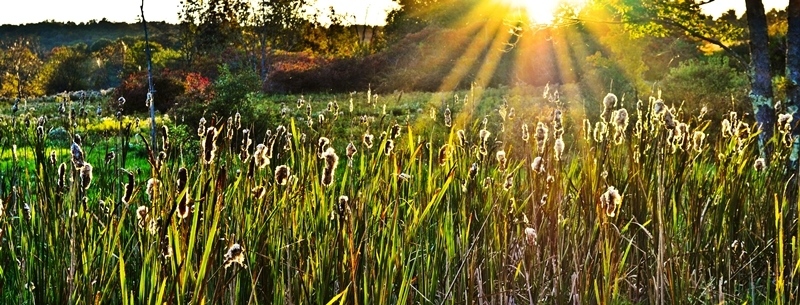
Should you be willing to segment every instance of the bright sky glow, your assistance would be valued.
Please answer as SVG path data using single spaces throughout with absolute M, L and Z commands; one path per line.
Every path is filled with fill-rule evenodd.
M 0 12 L 0 24 L 15 24 L 34 23 L 47 20 L 82 22 L 86 22 L 93 19 L 100 20 L 104 18 L 116 22 L 134 22 L 138 20 L 140 0 L 4 0 Z M 350 15 L 356 23 L 365 23 L 373 25 L 383 25 L 388 11 L 398 7 L 394 0 L 316 0 L 315 8 L 325 13 L 331 5 L 338 13 Z M 546 23 L 552 20 L 552 13 L 561 1 L 583 1 L 581 0 L 501 0 L 526 9 L 536 22 Z M 173 23 L 177 22 L 177 13 L 179 9 L 180 0 L 145 0 L 145 16 L 150 21 L 165 21 Z M 735 9 L 738 15 L 743 14 L 745 5 L 743 0 L 718 0 L 703 6 L 707 13 L 715 17 L 720 15 L 729 9 Z M 779 8 L 785 8 L 788 4 L 788 0 L 763 0 L 766 9 Z

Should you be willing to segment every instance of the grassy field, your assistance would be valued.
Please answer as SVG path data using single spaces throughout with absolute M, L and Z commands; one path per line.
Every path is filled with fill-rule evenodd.
M 59 113 L 56 103 L 6 114 L 0 125 L 0 237 L 0 303 L 7 304 L 234 304 L 570 304 L 731 303 L 783 304 L 799 302 L 797 204 L 784 164 L 791 149 L 782 143 L 783 133 L 776 133 L 774 156 L 768 164 L 758 158 L 752 118 L 720 109 L 695 113 L 684 112 L 680 103 L 651 98 L 638 102 L 610 95 L 601 101 L 581 101 L 575 91 L 523 87 L 438 93 L 324 95 L 298 96 L 259 97 L 259 113 L 244 113 L 255 118 L 252 124 L 241 124 L 235 115 L 215 120 L 208 116 L 197 130 L 180 126 L 181 118 L 159 118 L 158 141 L 151 143 L 145 122 L 139 129 L 131 117 L 82 118 Z

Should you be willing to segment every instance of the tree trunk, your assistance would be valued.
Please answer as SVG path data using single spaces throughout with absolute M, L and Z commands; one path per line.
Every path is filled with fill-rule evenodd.
M 787 11 L 788 13 L 788 28 L 786 40 L 787 47 L 786 58 L 786 76 L 787 80 L 786 105 L 787 112 L 793 115 L 793 126 L 792 135 L 794 139 L 792 154 L 790 155 L 791 169 L 796 170 L 800 153 L 800 124 L 800 86 L 800 0 L 790 0 Z
M 763 4 L 761 0 L 745 0 L 747 9 L 746 13 L 750 38 L 750 44 L 751 62 L 750 66 L 751 86 L 750 97 L 757 125 L 760 130 L 758 143 L 761 154 L 768 161 L 772 151 L 772 146 L 769 141 L 773 135 L 776 115 L 773 103 L 772 77 L 770 69 L 770 64 L 768 42 L 769 42 L 768 31 L 766 16 Z

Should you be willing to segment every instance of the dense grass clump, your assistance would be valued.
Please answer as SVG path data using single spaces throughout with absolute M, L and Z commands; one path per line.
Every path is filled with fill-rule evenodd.
M 159 120 L 159 140 L 149 144 L 148 131 L 122 116 L 84 121 L 66 115 L 25 112 L 3 119 L 0 142 L 5 151 L 0 183 L 0 303 L 185 304 L 189 303 L 360 304 L 431 303 L 440 304 L 601 303 L 792 303 L 797 301 L 797 203 L 795 181 L 785 167 L 791 148 L 783 144 L 786 136 L 778 132 L 771 159 L 760 159 L 754 143 L 758 131 L 744 114 L 714 112 L 725 121 L 711 120 L 706 112 L 689 113 L 656 97 L 630 103 L 611 94 L 586 110 L 576 102 L 568 104 L 555 92 L 474 90 L 467 92 L 387 98 L 357 94 L 344 101 L 305 99 L 281 106 L 272 121 L 242 124 L 240 115 L 202 119 L 189 134 L 177 139 L 168 120 Z M 55 128 L 63 128 L 72 140 L 66 145 L 47 139 Z

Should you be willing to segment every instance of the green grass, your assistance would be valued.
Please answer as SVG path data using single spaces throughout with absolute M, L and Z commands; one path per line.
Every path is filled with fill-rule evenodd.
M 674 108 L 675 119 L 687 123 L 687 131 L 708 134 L 701 145 L 678 145 L 660 117 L 650 113 L 650 101 L 638 109 L 628 101 L 630 121 L 622 141 L 615 143 L 613 126 L 602 142 L 586 136 L 582 121 L 601 122 L 602 102 L 583 102 L 568 93 L 559 101 L 545 99 L 540 88 L 475 89 L 461 93 L 396 93 L 369 104 L 366 93 L 353 94 L 353 112 L 349 108 L 349 96 L 311 95 L 313 125 L 309 126 L 305 107 L 296 108 L 297 96 L 259 97 L 258 109 L 271 119 L 254 120 L 252 127 L 271 129 L 270 137 L 255 133 L 246 159 L 240 158 L 243 130 L 219 120 L 217 140 L 209 141 L 191 129 L 185 137 L 171 137 L 165 162 L 158 161 L 162 141 L 149 159 L 146 130 L 91 131 L 103 121 L 51 119 L 44 126 L 86 134 L 82 147 L 94 169 L 91 186 L 83 191 L 79 173 L 72 164 L 68 146 L 36 135 L 36 123 L 2 125 L 0 180 L 4 211 L 0 219 L 0 303 L 187 304 L 326 304 L 391 304 L 554 303 L 640 304 L 657 303 L 795 303 L 798 290 L 797 201 L 786 194 L 788 178 L 784 165 L 790 149 L 778 143 L 770 167 L 758 172 L 753 165 L 757 157 L 754 135 L 725 137 L 715 132 L 721 124 Z M 318 138 L 327 137 L 339 158 L 331 185 L 324 185 L 322 179 L 328 160 L 318 157 Z M 274 142 L 268 166 L 252 166 L 256 144 Z M 604 207 L 602 198 L 611 185 L 620 191 L 621 200 Z M 284 164 L 292 173 L 285 186 L 275 179 L 275 169 Z M 556 157 L 555 131 L 563 124 L 563 155 Z M 213 162 L 204 162 L 203 145 L 216 143 Z M 536 123 L 548 126 L 547 141 L 536 141 Z M 65 187 L 59 188 L 58 167 L 63 162 L 67 169 Z M 149 198 L 147 185 L 150 178 L 160 180 L 160 188 Z M 185 189 L 177 188 L 180 167 L 189 173 Z M 340 106 L 338 116 L 323 109 L 335 98 Z M 389 154 L 384 153 L 394 128 L 400 131 Z M 376 136 L 372 148 L 360 141 L 366 132 Z M 345 147 L 352 141 L 358 151 L 348 160 Z M 544 171 L 532 169 L 535 157 L 543 158 Z M 102 159 L 110 149 L 119 157 L 106 164 Z M 445 109 L 452 111 L 452 127 L 445 126 Z M 188 196 L 189 214 L 182 215 L 182 199 Z M 523 141 L 522 124 L 529 125 L 530 139 Z M 35 119 L 38 114 L 21 114 L 13 120 Z M 554 109 L 564 111 L 561 122 L 554 122 Z M 463 129 L 467 141 L 462 146 L 456 131 Z M 58 152 L 56 164 L 47 160 L 52 149 Z M 127 191 L 128 173 L 132 173 L 135 186 Z M 504 167 L 496 156 L 501 149 L 506 155 Z M 7 151 L 18 144 L 17 160 Z M 281 117 L 280 101 L 290 110 Z M 140 219 L 139 208 L 146 206 L 148 213 Z M 238 243 L 244 251 L 228 253 Z M 480 140 L 484 127 L 492 135 Z M 362 124 L 361 115 L 374 117 Z

